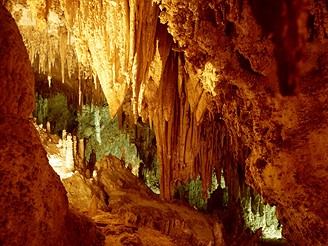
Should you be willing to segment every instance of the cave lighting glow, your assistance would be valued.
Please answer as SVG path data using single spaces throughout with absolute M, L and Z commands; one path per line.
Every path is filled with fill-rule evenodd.
M 63 161 L 63 157 L 62 156 L 54 155 L 49 155 L 49 154 L 47 155 L 49 162 L 49 163 L 57 174 L 60 176 L 61 180 L 71 177 L 74 173 L 74 172 L 68 170 L 65 166 Z
M 74 174 L 73 169 L 74 171 L 74 162 L 72 154 L 72 149 L 73 147 L 71 138 L 63 139 L 65 140 L 59 139 L 58 143 L 54 143 L 52 139 L 52 135 L 41 125 L 40 126 L 34 123 L 34 125 L 38 132 L 42 143 L 47 153 L 47 157 L 49 161 L 49 163 L 56 173 L 60 176 L 61 180 L 65 179 L 72 176 Z

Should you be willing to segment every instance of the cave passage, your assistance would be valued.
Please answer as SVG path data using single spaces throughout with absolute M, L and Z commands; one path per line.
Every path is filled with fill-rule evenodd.
M 106 157 L 113 155 L 120 159 L 123 167 L 144 182 L 154 193 L 159 194 L 159 173 L 156 153 L 157 153 L 155 133 L 150 127 L 140 121 L 136 124 L 129 122 L 126 116 L 111 119 L 106 104 L 102 106 L 92 105 L 83 105 L 81 110 L 69 106 L 66 96 L 59 93 L 46 98 L 41 97 L 42 92 L 38 91 L 36 95 L 36 109 L 33 113 L 34 117 L 34 124 L 39 133 L 43 145 L 47 153 L 49 163 L 66 184 L 74 180 L 73 175 L 82 177 L 90 182 L 99 180 L 98 173 L 102 171 L 98 163 L 90 171 L 91 153 L 94 148 L 98 162 L 102 163 Z M 212 183 L 206 200 L 203 196 L 201 176 L 193 177 L 185 184 L 180 183 L 175 187 L 173 196 L 175 200 L 182 201 L 207 214 L 230 217 L 231 210 L 229 206 L 229 190 L 225 181 L 224 171 L 222 167 L 219 180 L 217 179 L 215 169 L 212 173 Z M 254 233 L 261 227 L 262 232 L 261 239 L 281 239 L 281 225 L 275 215 L 275 208 L 263 204 L 263 198 L 252 188 L 244 184 L 241 189 L 243 190 L 239 200 L 245 227 Z M 82 192 L 81 196 L 73 199 L 89 199 L 90 204 L 92 199 L 85 196 Z M 94 182 L 95 189 L 102 191 L 102 185 Z M 64 185 L 69 194 L 72 187 Z M 111 195 L 105 194 L 106 200 Z M 80 206 L 74 201 L 75 206 Z M 96 192 L 97 196 L 102 196 Z
M 114 1 L 64 0 L 1 0 L 0 5 L 0 165 L 0 245 L 86 245 L 275 245 L 328 245 L 328 187 L 328 96 L 328 6 L 325 0 L 236 0 L 232 1 L 136 0 Z

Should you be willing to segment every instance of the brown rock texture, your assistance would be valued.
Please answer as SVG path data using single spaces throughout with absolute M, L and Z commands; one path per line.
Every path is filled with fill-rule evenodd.
M 6 9 L 1 6 L 0 11 L 0 76 L 1 80 L 0 87 L 1 94 L 0 103 L 0 114 L 14 114 L 26 118 L 31 114 L 34 108 L 34 74 L 30 65 L 25 65 L 30 63 L 25 46 L 22 40 L 20 33 L 14 20 Z
M 107 211 L 108 209 L 107 205 L 105 201 L 108 200 L 108 195 L 102 188 L 97 186 L 91 180 L 86 178 L 79 173 L 75 173 L 72 178 L 67 178 L 62 181 L 65 188 L 67 192 L 67 196 L 69 201 L 70 206 L 74 207 L 78 209 L 83 212 L 93 211 L 91 200 L 95 200 L 96 201 L 92 204 L 96 203 L 96 207 L 103 211 Z M 98 196 L 94 196 L 95 193 Z
M 140 117 L 155 127 L 161 177 L 160 186 L 162 198 L 171 200 L 176 182 L 185 182 L 191 177 L 201 176 L 205 198 L 207 186 L 211 183 L 213 170 L 220 177 L 223 168 L 229 191 L 229 209 L 233 211 L 243 193 L 243 188 L 246 182 L 259 192 L 267 202 L 278 207 L 278 216 L 283 226 L 283 234 L 292 244 L 317 245 L 327 245 L 328 215 L 326 205 L 328 198 L 328 190 L 325 184 L 328 176 L 328 157 L 326 153 L 328 145 L 327 72 L 327 3 L 323 0 L 289 0 L 247 1 L 240 0 L 186 1 L 181 0 L 143 1 L 54 1 L 52 5 L 42 5 L 40 1 L 31 8 L 32 15 L 37 21 L 39 30 L 45 30 L 36 38 L 29 32 L 36 30 L 33 24 L 24 24 L 25 17 L 12 9 L 26 40 L 30 56 L 56 53 L 62 65 L 73 68 L 78 75 L 76 91 L 82 98 L 83 79 L 94 76 L 99 80 L 110 108 L 110 113 L 114 116 L 126 98 L 130 100 L 135 118 Z M 43 35 L 53 29 L 50 13 L 56 13 L 64 31 L 60 31 L 59 40 L 53 35 Z M 52 55 L 40 59 L 39 64 L 46 76 L 50 74 L 56 60 Z M 39 46 L 40 37 L 45 37 L 49 45 Z M 72 49 L 76 51 L 65 64 L 65 58 Z M 76 40 L 64 47 L 69 40 Z M 159 13 L 161 24 L 157 20 Z
M 31 68 L 26 49 L 14 20 L 6 9 L 0 5 L 0 83 L 1 98 L 0 125 L 0 162 L 1 198 L 0 202 L 2 210 L 0 217 L 1 224 L 0 235 L 0 243 L 6 245 L 13 244 L 19 245 L 23 243 L 34 245 L 50 242 L 60 241 L 68 205 L 64 190 L 58 177 L 49 165 L 46 155 L 36 131 L 27 118 L 34 108 L 34 76 Z
M 193 84 L 192 88 L 201 88 L 202 94 L 210 92 L 205 109 L 218 116 L 222 121 L 224 131 L 218 131 L 222 138 L 220 150 L 230 154 L 222 162 L 228 161 L 230 168 L 237 164 L 237 169 L 230 169 L 224 164 L 225 175 L 230 176 L 228 186 L 236 186 L 237 192 L 231 192 L 238 197 L 238 185 L 233 184 L 235 170 L 245 174 L 247 183 L 253 186 L 270 203 L 278 206 L 278 215 L 283 225 L 283 235 L 294 244 L 315 245 L 326 244 L 327 240 L 324 235 L 327 230 L 327 219 L 328 211 L 325 205 L 327 201 L 326 189 L 323 184 L 328 176 L 327 167 L 328 159 L 326 154 L 327 144 L 327 88 L 325 59 L 327 50 L 323 48 L 325 28 L 326 8 L 321 1 L 310 1 L 308 5 L 300 0 L 286 7 L 287 1 L 277 1 L 281 8 L 287 8 L 282 19 L 269 18 L 269 13 L 265 8 L 258 10 L 253 7 L 261 7 L 260 1 L 252 1 L 253 6 L 243 1 L 215 1 L 208 5 L 205 0 L 189 3 L 181 1 L 162 1 L 161 21 L 168 24 L 168 29 L 184 52 L 189 78 L 186 83 L 186 89 L 189 83 Z M 293 81 L 299 80 L 296 97 L 281 97 L 278 91 L 279 84 L 281 94 L 288 94 L 284 89 L 289 90 L 295 85 Z M 196 96 L 195 89 L 186 95 L 192 107 Z M 169 174 L 178 167 L 173 160 Z M 266 26 L 268 20 L 274 21 L 275 27 Z M 170 187 L 171 176 L 166 179 L 166 187 Z M 202 178 L 206 181 L 209 177 L 202 171 Z M 306 26 L 308 17 L 313 26 Z M 261 15 L 268 15 L 258 17 L 258 11 L 262 11 Z M 188 144 L 183 151 L 188 151 Z M 212 126 L 216 120 L 211 120 Z
M 39 137 L 32 123 L 25 119 L 18 118 L 10 115 L 1 115 L 0 120 L 0 143 L 1 147 L 0 152 L 0 164 L 1 198 L 0 203 L 2 210 L 0 217 L 1 224 L 0 235 L 0 242 L 4 245 L 21 245 L 23 242 L 29 245 L 56 245 L 56 242 L 62 242 L 63 229 L 65 226 L 65 218 L 68 208 L 68 204 L 64 189 L 57 174 L 52 169 L 48 162 L 45 151 L 40 142 Z
M 71 203 L 75 208 L 85 212 L 91 217 L 102 231 L 106 239 L 105 240 L 106 245 L 207 245 L 220 242 L 214 245 L 224 245 L 224 230 L 222 224 L 207 215 L 201 213 L 186 204 L 179 201 L 175 202 L 166 202 L 161 200 L 159 196 L 155 194 L 137 177 L 124 167 L 123 161 L 113 156 L 108 156 L 99 161 L 96 166 L 97 172 L 97 177 L 93 180 L 81 178 L 81 175 L 77 173 L 64 181 L 65 187 L 69 195 L 69 199 Z M 83 191 L 91 190 L 91 196 L 86 192 L 77 193 L 76 185 Z M 85 201 L 90 201 L 87 205 Z M 107 204 L 105 208 L 103 204 Z
M 1 96 L 0 107 L 0 181 L 1 185 L 0 192 L 0 245 L 101 245 L 101 239 L 94 224 L 83 216 L 73 211 L 68 211 L 68 203 L 65 190 L 58 176 L 50 166 L 46 155 L 37 132 L 28 117 L 34 108 L 34 78 L 32 70 L 24 44 L 14 20 L 6 9 L 0 4 L 0 92 Z M 79 236 L 79 232 L 89 233 L 87 237 Z

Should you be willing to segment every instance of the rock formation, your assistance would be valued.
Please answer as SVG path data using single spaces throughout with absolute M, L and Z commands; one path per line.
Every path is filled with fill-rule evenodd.
M 185 89 L 191 83 L 193 88 L 201 88 L 199 94 L 207 98 L 204 112 L 208 111 L 213 115 L 210 124 L 215 123 L 215 116 L 219 117 L 223 125 L 223 131 L 216 127 L 222 140 L 219 153 L 230 152 L 229 158 L 224 158 L 223 162 L 230 161 L 227 174 L 229 182 L 233 182 L 237 170 L 245 171 L 247 183 L 251 185 L 262 194 L 267 202 L 278 205 L 279 217 L 284 226 L 283 233 L 293 243 L 318 244 L 326 242 L 323 231 L 327 230 L 325 219 L 328 211 L 325 208 L 326 196 L 322 181 L 327 177 L 327 157 L 322 150 L 327 148 L 327 141 L 323 140 L 327 134 L 327 83 L 325 79 L 325 66 L 322 60 L 326 55 L 326 51 L 321 48 L 326 40 L 323 34 L 326 8 L 320 2 L 311 2 L 304 8 L 302 1 L 288 8 L 285 13 L 292 23 L 282 23 L 277 20 L 275 24 L 278 31 L 269 32 L 263 27 L 264 23 L 256 17 L 259 11 L 270 12 L 263 9 L 254 11 L 254 6 L 259 7 L 259 0 L 250 5 L 242 1 L 219 1 L 208 5 L 204 2 L 188 3 L 181 1 L 162 1 L 161 22 L 167 23 L 169 31 L 184 52 L 189 79 L 186 83 Z M 283 83 L 281 76 L 281 68 L 291 69 L 285 76 L 300 80 L 295 97 L 281 97 L 278 92 L 278 85 Z M 192 108 L 196 104 L 194 112 L 197 120 L 197 111 L 201 106 L 202 98 L 195 100 L 195 89 L 186 96 Z M 178 166 L 172 160 L 172 168 L 166 172 L 171 175 Z M 290 35 L 289 30 L 295 31 L 293 38 L 279 35 Z M 313 23 L 306 28 L 308 14 Z M 235 186 L 237 190 L 231 192 L 238 196 L 238 187 L 231 183 L 228 187 Z M 202 170 L 202 178 L 206 181 L 209 176 Z M 281 57 L 281 52 L 285 52 L 290 60 Z M 188 144 L 181 153 L 188 153 Z M 287 1 L 279 1 L 283 6 L 288 5 Z M 280 85 L 280 91 L 285 95 L 284 88 Z M 170 185 L 171 176 L 165 182 Z M 230 169 L 236 164 L 240 167 Z M 163 168 L 170 167 L 164 163 Z M 285 30 L 288 34 L 281 34 Z
M 326 153 L 328 147 L 327 74 L 327 6 L 324 0 L 289 0 L 245 1 L 241 0 L 185 1 L 181 0 L 143 1 L 97 1 L 79 0 L 75 1 L 55 0 L 44 5 L 42 0 L 24 1 L 5 0 L 4 2 L 16 20 L 23 36 L 35 71 L 40 74 L 38 83 L 43 86 L 51 81 L 54 88 L 60 89 L 69 96 L 77 98 L 79 105 L 93 100 L 100 101 L 103 96 L 99 89 L 100 84 L 112 116 L 116 115 L 125 99 L 131 104 L 134 119 L 141 118 L 144 122 L 148 121 L 155 128 L 159 163 L 161 174 L 160 186 L 162 199 L 171 200 L 176 182 L 186 182 L 191 177 L 201 176 L 205 199 L 214 170 L 219 180 L 222 167 L 229 191 L 229 208 L 234 211 L 243 193 L 245 183 L 250 184 L 269 204 L 278 206 L 278 216 L 283 226 L 283 236 L 293 244 L 316 245 L 327 245 L 328 217 L 327 201 L 328 190 L 325 184 L 328 174 L 328 157 Z M 32 104 L 24 104 L 24 98 L 29 98 L 30 91 L 3 109 L 3 113 L 24 112 L 22 116 L 27 117 Z M 9 66 L 0 71 L 11 71 Z
M 23 42 L 20 33 L 11 16 L 2 6 L 1 9 L 1 36 L 0 40 L 1 48 L 1 57 L 0 76 L 2 80 L 0 86 L 2 95 L 0 101 L 1 106 L 0 111 L 1 115 L 10 114 L 15 115 L 19 118 L 27 119 L 34 109 L 34 75 L 31 66 L 27 66 L 30 62 Z
M 156 195 L 139 179 L 124 167 L 122 167 L 122 161 L 114 156 L 107 156 L 97 163 L 98 176 L 96 180 L 88 180 L 78 173 L 69 178 L 65 179 L 63 182 L 68 191 L 68 198 L 75 208 L 88 213 L 102 229 L 107 245 L 208 245 L 215 242 L 221 242 L 217 245 L 225 245 L 224 241 L 222 224 L 212 218 L 208 215 L 205 215 L 189 206 L 180 202 L 172 203 L 164 202 Z
M 81 245 L 82 238 L 77 237 L 76 230 L 84 231 L 91 230 L 90 239 L 84 239 L 84 244 L 100 242 L 94 225 L 84 217 L 73 211 L 68 211 L 68 202 L 65 190 L 58 176 L 49 165 L 45 150 L 41 144 L 38 134 L 28 116 L 32 113 L 34 106 L 34 76 L 22 38 L 14 20 L 6 9 L 0 4 L 0 90 L 1 94 L 0 109 L 0 177 L 1 186 L 0 201 L 1 212 L 0 217 L 0 245 Z

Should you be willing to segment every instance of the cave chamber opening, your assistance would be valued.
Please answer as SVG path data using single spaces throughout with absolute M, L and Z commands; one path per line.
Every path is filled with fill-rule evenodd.
M 236 245 L 247 238 L 280 239 L 282 227 L 275 214 L 275 208 L 265 203 L 265 199 L 250 186 L 246 185 L 247 159 L 252 152 L 242 138 L 233 129 L 228 127 L 219 112 L 219 107 L 211 96 L 207 97 L 203 114 L 199 117 L 192 102 L 188 101 L 187 92 L 200 85 L 187 85 L 190 81 L 185 71 L 188 65 L 182 52 L 173 50 L 173 37 L 168 34 L 167 27 L 155 21 L 157 25 L 154 30 L 156 49 L 151 56 L 156 62 L 163 61 L 164 65 L 159 72 L 154 64 L 148 78 L 153 87 L 158 86 L 150 99 L 160 98 L 157 106 L 162 110 L 156 116 L 149 113 L 148 117 L 154 116 L 147 124 L 142 117 L 135 117 L 134 91 L 127 90 L 122 104 L 113 119 L 108 108 L 111 106 L 105 95 L 98 77 L 93 72 L 91 66 L 78 62 L 71 44 L 50 41 L 55 37 L 47 34 L 48 44 L 40 44 L 41 52 L 30 51 L 30 58 L 35 74 L 35 90 L 36 106 L 33 115 L 34 125 L 38 131 L 50 164 L 61 178 L 67 192 L 68 199 L 71 205 L 90 215 L 107 236 L 127 233 L 135 245 L 139 245 L 143 233 L 150 233 L 139 228 L 151 228 L 158 232 L 174 238 L 182 237 L 183 242 L 195 242 L 202 246 L 214 241 L 218 244 L 233 238 Z M 61 48 L 59 54 L 53 54 L 47 49 L 54 46 Z M 60 28 L 60 38 L 67 38 L 67 30 Z M 231 85 L 226 91 L 235 93 L 239 87 Z M 26 35 L 26 46 L 30 47 L 31 43 Z M 87 50 L 85 56 L 90 59 L 91 53 Z M 109 224 L 108 217 L 114 221 L 119 223 Z M 133 234 L 139 230 L 141 234 L 137 237 Z M 35 35 L 30 29 L 28 35 Z M 235 115 L 240 116 L 241 108 Z M 207 67 L 213 67 L 209 61 Z M 158 15 L 158 7 L 154 11 Z M 167 199 L 168 203 L 160 203 Z M 204 228 L 199 232 L 198 227 Z M 234 28 L 230 25 L 229 30 Z

